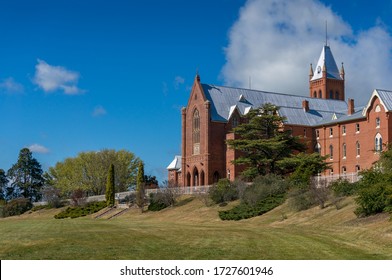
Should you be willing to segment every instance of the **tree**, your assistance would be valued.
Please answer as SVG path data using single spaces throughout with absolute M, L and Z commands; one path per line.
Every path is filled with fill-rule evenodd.
M 0 169 L 0 201 L 3 200 L 5 200 L 5 196 L 4 194 L 8 183 L 8 179 L 7 179 L 5 171 L 2 169 Z
M 115 200 L 115 173 L 114 166 L 115 165 L 111 164 L 109 170 L 107 178 L 106 189 L 106 200 L 107 206 L 114 206 Z
M 136 177 L 137 167 L 140 160 L 131 152 L 123 150 L 118 151 L 112 150 L 103 150 L 96 152 L 84 152 L 73 158 L 67 158 L 62 162 L 58 162 L 55 167 L 49 168 L 49 173 L 55 186 L 61 190 L 64 195 L 69 196 L 74 190 L 83 190 L 89 195 L 101 195 L 105 194 L 107 177 L 110 164 L 114 165 L 116 171 L 114 180 L 115 184 L 115 192 L 127 191 L 129 187 L 136 184 Z
M 258 108 L 250 110 L 245 117 L 245 122 L 237 126 L 233 131 L 238 137 L 226 141 L 230 148 L 240 151 L 241 156 L 233 161 L 236 165 L 244 165 L 245 169 L 242 175 L 248 179 L 252 179 L 259 175 L 274 174 L 283 174 L 287 172 L 284 167 L 284 160 L 288 158 L 295 152 L 302 152 L 306 150 L 306 145 L 300 141 L 300 139 L 291 135 L 291 131 L 283 130 L 283 125 L 285 118 L 278 115 L 277 112 L 279 108 L 273 104 L 267 103 Z
M 7 199 L 16 198 L 22 196 L 29 199 L 31 201 L 37 201 L 40 199 L 41 195 L 40 191 L 44 183 L 43 172 L 40 164 L 32 155 L 31 151 L 27 148 L 22 148 L 19 154 L 18 161 L 8 170 L 7 175 L 11 182 L 7 189 Z
M 145 202 L 145 191 L 144 172 L 144 166 L 143 162 L 140 161 L 139 163 L 137 177 L 136 196 L 136 202 L 137 206 L 141 209 L 141 212 L 143 212 L 143 210 Z

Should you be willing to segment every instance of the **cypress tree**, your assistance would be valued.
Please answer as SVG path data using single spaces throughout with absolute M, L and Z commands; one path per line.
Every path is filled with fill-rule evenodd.
M 109 169 L 106 186 L 106 198 L 107 206 L 114 206 L 115 200 L 115 175 L 114 166 L 112 163 L 109 168 Z
M 139 208 L 141 208 L 142 213 L 143 211 L 145 194 L 144 173 L 144 165 L 142 161 L 139 162 L 137 177 L 136 196 L 136 203 Z

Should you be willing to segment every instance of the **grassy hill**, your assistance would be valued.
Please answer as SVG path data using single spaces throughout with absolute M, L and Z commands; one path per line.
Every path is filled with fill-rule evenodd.
M 321 210 L 317 207 L 306 211 L 294 213 L 285 204 L 262 216 L 240 221 L 221 221 L 218 216 L 218 210 L 229 209 L 234 204 L 223 207 L 215 206 L 207 207 L 198 199 L 188 198 L 179 206 L 156 212 L 141 213 L 136 209 L 132 209 L 120 216 L 113 219 L 94 219 L 94 215 L 82 218 L 57 220 L 52 217 L 61 210 L 42 210 L 32 213 L 0 220 L 0 259 L 175 259 L 392 259 L 392 223 L 389 215 L 384 214 L 358 219 L 353 213 L 355 206 L 352 198 L 346 198 L 343 209 L 337 210 L 333 205 Z

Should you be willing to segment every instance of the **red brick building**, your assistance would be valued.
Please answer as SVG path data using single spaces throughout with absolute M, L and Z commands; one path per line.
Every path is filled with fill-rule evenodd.
M 241 168 L 230 163 L 237 157 L 237 152 L 227 147 L 226 140 L 236 138 L 231 129 L 241 123 L 242 117 L 248 113 L 250 109 L 259 107 L 263 104 L 268 102 L 279 107 L 278 115 L 286 117 L 284 128 L 292 131 L 293 135 L 301 136 L 308 145 L 308 152 L 318 151 L 322 155 L 328 155 L 327 161 L 331 164 L 331 169 L 326 174 L 341 174 L 352 173 L 371 167 L 373 163 L 379 159 L 379 153 L 392 136 L 392 121 L 389 117 L 392 111 L 392 91 L 380 90 L 374 90 L 366 106 L 362 108 L 355 108 L 353 99 L 345 100 L 345 75 L 343 63 L 339 71 L 329 46 L 324 46 L 316 67 L 310 66 L 309 81 L 309 97 L 222 86 L 218 86 L 201 83 L 199 75 L 195 78 L 187 106 L 182 109 L 182 155 L 176 157 L 168 167 L 169 175 L 169 181 L 180 186 L 199 186 L 212 184 L 221 178 L 228 178 L 233 180 L 242 172 Z

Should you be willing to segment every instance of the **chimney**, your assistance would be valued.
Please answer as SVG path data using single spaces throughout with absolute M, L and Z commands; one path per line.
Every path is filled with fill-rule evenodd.
M 352 115 L 354 112 L 354 99 L 348 99 L 348 115 Z
M 307 100 L 303 100 L 302 103 L 302 107 L 305 112 L 308 112 L 309 110 L 309 101 Z

